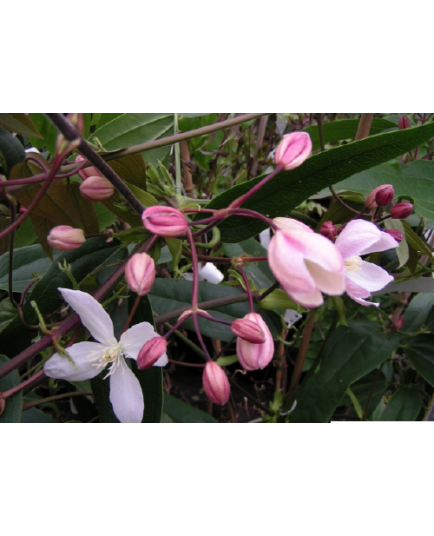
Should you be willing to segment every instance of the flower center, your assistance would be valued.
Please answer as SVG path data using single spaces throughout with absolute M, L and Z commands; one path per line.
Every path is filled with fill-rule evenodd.
M 362 269 L 362 262 L 363 262 L 360 256 L 355 255 L 345 260 L 345 264 L 347 272 L 355 273 L 360 272 Z
M 99 369 L 103 369 L 110 365 L 110 369 L 108 373 L 104 379 L 112 375 L 117 369 L 125 364 L 123 349 L 121 344 L 117 343 L 109 347 L 105 347 L 103 351 L 94 357 L 93 356 L 89 361 L 94 362 L 94 366 Z

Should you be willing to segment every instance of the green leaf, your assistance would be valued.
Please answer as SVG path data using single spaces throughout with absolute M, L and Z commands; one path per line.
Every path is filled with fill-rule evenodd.
M 73 205 L 80 219 L 80 223 L 79 227 L 83 229 L 86 235 L 94 235 L 99 234 L 100 231 L 98 218 L 94 207 L 94 203 L 85 199 L 81 194 L 79 189 L 80 185 L 77 183 L 71 183 L 71 182 L 66 185 L 66 191 L 69 198 L 69 203 Z
M 327 144 L 333 142 L 344 140 L 355 139 L 360 121 L 359 119 L 349 119 L 347 120 L 341 120 L 325 123 L 323 125 L 324 143 Z M 391 121 L 384 119 L 374 119 L 372 125 L 370 132 L 370 136 L 375 135 L 387 129 L 397 128 L 397 124 Z M 311 137 L 313 145 L 313 151 L 317 151 L 321 148 L 320 143 L 319 131 L 318 126 L 313 125 L 304 129 Z
M 400 242 L 399 247 L 395 249 L 399 262 L 399 268 L 405 265 L 408 261 L 410 257 L 409 249 L 409 245 L 406 238 L 406 231 L 404 227 L 403 222 L 399 220 L 388 219 L 384 222 L 386 229 L 391 230 L 396 230 L 402 233 L 405 238 Z
M 37 129 L 43 138 L 42 140 L 38 138 L 31 137 L 30 140 L 33 146 L 39 149 L 46 147 L 49 153 L 54 157 L 58 132 L 55 126 L 46 118 L 45 114 L 41 113 L 30 113 L 29 116 L 35 125 Z
M 410 246 L 417 251 L 423 253 L 429 257 L 434 261 L 434 257 L 429 246 L 418 236 L 406 222 L 402 222 L 405 230 L 406 239 L 409 245 Z
M 230 366 L 238 362 L 239 360 L 237 356 L 236 355 L 234 356 L 227 356 L 219 358 L 216 362 L 219 366 L 224 367 Z
M 5 409 L 3 413 L 0 417 L 0 423 L 19 423 L 21 419 L 21 413 L 23 401 L 22 398 L 22 390 L 11 397 L 7 398 L 5 404 Z M 15 370 L 0 380 L 0 392 L 6 392 L 20 384 L 20 377 L 17 370 Z M 0 354 L 0 366 L 4 365 L 10 360 L 5 356 Z
M 21 416 L 21 423 L 57 423 L 51 416 L 47 414 L 42 411 L 35 408 L 31 408 L 31 409 L 24 411 Z
M 13 264 L 13 292 L 22 293 L 33 278 L 33 274 L 44 274 L 51 265 L 51 261 L 47 257 L 40 245 L 35 245 L 17 249 L 14 251 Z M 0 257 L 0 289 L 8 290 L 9 255 L 9 251 Z
M 178 281 L 167 279 L 156 279 L 149 296 L 154 312 L 159 315 L 166 314 L 182 308 L 191 308 L 192 283 L 184 280 Z M 225 286 L 206 283 L 199 283 L 199 303 L 227 297 L 235 297 L 245 294 L 240 290 Z M 199 318 L 199 325 L 202 334 L 213 339 L 229 342 L 235 337 L 229 327 L 212 321 Z M 225 306 L 208 310 L 213 316 L 227 322 L 232 322 L 238 318 L 242 318 L 250 312 L 249 305 L 245 302 Z M 268 311 L 261 311 L 261 315 L 274 336 L 280 334 L 282 327 L 280 319 L 276 314 Z M 182 325 L 186 328 L 194 332 L 194 322 L 190 319 Z
M 324 347 L 322 364 L 319 372 L 308 378 L 298 391 L 296 395 L 297 407 L 290 417 L 290 422 L 329 422 L 335 409 L 339 406 L 347 390 L 352 384 L 372 371 L 391 355 L 399 343 L 399 336 L 395 333 L 384 333 L 381 327 L 377 323 L 366 321 L 349 322 L 349 327 L 338 327 L 331 336 Z
M 6 229 L 10 226 L 11 221 L 10 216 L 10 209 L 6 205 L 0 204 L 0 233 Z M 7 252 L 10 248 L 10 235 L 8 235 L 1 240 L 0 241 L 0 256 Z
M 381 134 L 343 146 L 332 149 L 310 158 L 300 167 L 292 171 L 280 173 L 244 204 L 242 208 L 257 210 L 269 217 L 286 216 L 301 203 L 324 188 L 339 182 L 358 173 L 388 161 L 422 144 L 434 136 L 434 122 L 422 126 L 400 131 Z M 266 226 L 262 221 L 232 216 L 219 224 L 223 242 L 234 243 L 245 240 L 260 233 Z M 228 190 L 211 201 L 207 208 L 218 209 L 225 208 L 236 199 L 247 192 L 263 178 L 261 177 Z
M 415 421 L 421 410 L 422 406 L 421 398 L 418 390 L 412 387 L 405 386 L 399 389 L 394 394 L 387 404 L 379 419 L 381 421 L 409 421 L 407 422 Z
M 36 127 L 28 115 L 23 113 L 0 113 L 0 126 L 10 131 L 24 136 L 38 138 L 44 138 L 38 131 Z
M 434 279 L 430 278 L 423 277 L 421 278 L 405 281 L 401 283 L 392 283 L 377 293 L 374 291 L 373 296 L 380 295 L 397 292 L 416 293 L 434 293 Z
M 25 153 L 20 141 L 9 132 L 1 127 L 0 128 L 0 168 L 3 168 L 3 173 L 9 178 L 12 168 L 16 165 L 20 164 L 25 158 Z
M 369 373 L 358 381 L 351 385 L 351 390 L 356 397 L 363 409 L 364 408 L 369 398 L 371 399 L 368 410 L 368 418 L 378 405 L 382 397 L 386 394 L 388 387 L 388 383 L 383 373 L 376 369 L 375 369 Z M 345 396 L 339 406 L 345 406 L 351 404 L 352 402 L 349 396 Z
M 165 113 L 156 113 L 152 114 L 146 113 L 142 114 L 134 113 L 125 113 L 116 117 L 96 130 L 94 137 L 98 139 L 107 151 L 112 151 L 155 140 L 165 135 L 169 135 L 172 131 L 174 118 L 173 114 Z
M 434 304 L 434 294 L 421 293 L 414 297 L 407 309 L 404 316 L 405 324 L 403 330 L 408 333 L 414 333 L 420 330 L 427 321 L 427 318 Z
M 109 378 L 104 379 L 108 372 L 104 370 L 101 374 L 91 380 L 92 391 L 95 399 L 95 403 L 98 411 L 99 419 L 99 423 L 119 423 L 119 421 L 115 415 L 109 398 L 110 392 L 110 383 Z
M 7 326 L 16 316 L 17 311 L 9 299 L 5 299 L 0 302 L 0 334 Z
M 407 357 L 421 376 L 433 386 L 434 386 L 434 355 L 433 351 L 434 345 L 434 334 L 424 334 L 410 340 L 407 346 L 405 346 L 405 353 Z
M 164 413 L 175 423 L 218 423 L 213 417 L 202 411 L 178 399 L 168 395 L 165 395 L 164 408 Z
M 363 418 L 363 410 L 357 398 L 350 388 L 348 388 L 346 393 L 349 397 L 353 405 L 360 420 L 364 419 Z
M 109 162 L 110 167 L 114 170 L 123 181 L 140 189 L 146 189 L 146 167 L 142 155 L 137 154 L 135 155 L 129 155 L 113 161 Z

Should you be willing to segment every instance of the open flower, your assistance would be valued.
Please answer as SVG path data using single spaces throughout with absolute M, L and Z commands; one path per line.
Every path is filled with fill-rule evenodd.
M 345 291 L 344 266 L 341 254 L 330 240 L 319 234 L 314 233 L 310 228 L 297 220 L 286 218 L 277 218 L 273 220 L 278 229 L 272 239 L 269 248 L 269 265 L 275 276 L 291 299 L 305 307 L 310 308 L 321 306 L 323 302 L 322 292 L 329 295 L 342 295 Z
M 344 259 L 346 291 L 349 296 L 358 303 L 365 306 L 373 305 L 378 307 L 379 304 L 365 301 L 372 293 L 382 289 L 394 279 L 382 268 L 374 264 L 363 261 L 361 256 L 377 252 L 382 252 L 399 246 L 398 242 L 385 232 L 382 232 L 375 224 L 362 220 L 355 220 L 348 224 L 339 236 L 336 242 L 336 246 Z
M 59 290 L 65 300 L 79 315 L 82 323 L 98 342 L 81 342 L 66 349 L 74 362 L 73 364 L 68 358 L 55 353 L 44 366 L 44 372 L 48 377 L 72 381 L 83 381 L 96 377 L 104 368 L 109 367 L 107 375 L 110 379 L 110 400 L 115 414 L 119 421 L 125 423 L 140 423 L 143 417 L 144 405 L 143 394 L 139 382 L 126 363 L 125 358 L 137 360 L 137 356 L 146 342 L 157 336 L 151 325 L 146 322 L 134 326 L 122 334 L 119 342 L 115 339 L 113 324 L 111 318 L 99 303 L 87 293 L 60 288 Z M 169 361 L 165 352 L 154 366 L 164 367 Z

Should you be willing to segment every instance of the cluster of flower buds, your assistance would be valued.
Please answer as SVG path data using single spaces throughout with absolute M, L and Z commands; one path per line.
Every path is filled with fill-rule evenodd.
M 366 209 L 373 210 L 380 206 L 382 208 L 392 204 L 395 194 L 393 186 L 389 184 L 376 187 L 367 197 L 365 201 Z M 413 204 L 407 201 L 405 201 L 395 205 L 391 210 L 390 214 L 392 219 L 398 219 L 402 220 L 408 218 L 413 212 L 414 208 Z
M 74 250 L 83 245 L 86 240 L 82 229 L 76 229 L 69 226 L 61 225 L 63 226 L 58 226 L 52 229 L 47 237 L 48 244 L 55 249 L 65 252 Z
M 411 215 L 413 214 L 414 207 L 413 204 L 407 201 L 406 201 L 399 203 L 394 206 L 391 211 L 391 215 L 392 219 L 396 219 L 403 220 L 407 218 Z
M 95 167 L 86 167 L 77 172 L 83 182 L 80 186 L 80 194 L 87 200 L 95 202 L 104 200 L 110 198 L 114 193 L 115 189 L 111 182 L 106 179 Z M 76 164 L 87 160 L 80 155 L 78 155 L 75 160 Z

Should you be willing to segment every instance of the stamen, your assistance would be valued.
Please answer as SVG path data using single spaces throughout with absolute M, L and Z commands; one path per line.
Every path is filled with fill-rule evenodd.
M 345 260 L 345 264 L 346 268 L 347 271 L 353 273 L 357 273 L 361 271 L 362 269 L 362 262 L 363 262 L 360 256 L 355 255 Z

